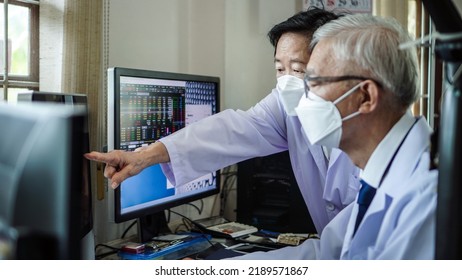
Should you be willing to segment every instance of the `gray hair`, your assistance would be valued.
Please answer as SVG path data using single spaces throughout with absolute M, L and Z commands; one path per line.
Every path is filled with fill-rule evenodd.
M 382 18 L 375 16 L 361 14 L 356 15 L 348 15 L 328 23 L 321 27 L 314 33 L 310 48 L 312 49 L 321 39 L 330 39 L 335 57 L 339 60 L 355 70 L 365 72 L 372 78 L 381 82 L 383 87 L 393 93 L 400 105 L 404 107 L 408 107 L 417 100 L 419 93 L 419 74 L 417 56 L 415 48 L 399 49 L 399 44 L 411 40 L 408 34 L 396 20 L 392 18 Z M 351 75 L 360 73 L 344 73 Z

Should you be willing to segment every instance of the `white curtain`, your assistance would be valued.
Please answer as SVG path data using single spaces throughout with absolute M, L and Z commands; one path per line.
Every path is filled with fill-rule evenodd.
M 405 28 L 408 24 L 408 0 L 374 0 L 373 5 L 373 14 L 378 15 L 384 17 L 393 17 L 397 19 Z
M 100 149 L 97 144 L 98 124 L 98 111 L 100 100 L 100 96 L 103 95 L 101 84 L 102 86 L 102 35 L 103 11 L 102 0 L 66 0 L 64 7 L 64 16 L 63 56 L 62 75 L 61 80 L 63 92 L 78 93 L 86 94 L 88 99 L 89 115 L 89 129 L 91 137 L 90 144 L 91 149 Z

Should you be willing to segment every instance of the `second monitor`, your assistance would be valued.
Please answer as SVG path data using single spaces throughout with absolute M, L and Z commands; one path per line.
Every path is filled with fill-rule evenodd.
M 218 112 L 219 108 L 219 95 L 220 81 L 217 77 L 115 67 L 108 70 L 108 150 L 119 149 L 131 151 L 148 145 L 194 122 Z M 182 186 L 173 186 L 164 175 L 159 165 L 155 165 L 145 169 L 141 173 L 126 180 L 113 192 L 114 196 L 110 200 L 110 213 L 114 215 L 114 221 L 118 223 L 138 218 L 138 232 L 140 241 L 144 242 L 154 237 L 165 222 L 164 210 L 218 193 L 220 185 L 218 171 L 206 175 Z

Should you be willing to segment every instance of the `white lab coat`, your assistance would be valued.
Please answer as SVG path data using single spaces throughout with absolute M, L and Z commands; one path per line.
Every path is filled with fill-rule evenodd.
M 175 133 L 160 140 L 167 148 L 170 158 L 170 163 L 160 165 L 170 181 L 175 185 L 180 185 L 203 175 L 247 159 L 289 150 L 293 171 L 317 231 L 321 232 L 327 223 L 342 209 L 353 201 L 359 188 L 359 170 L 351 161 L 347 155 L 337 149 L 332 150 L 329 162 L 325 156 L 320 146 L 312 146 L 307 139 L 296 116 L 288 116 L 285 112 L 279 99 L 279 92 L 275 88 L 269 95 L 253 107 L 247 111 L 235 110 L 226 110 L 189 126 Z
M 437 196 L 437 170 L 429 170 L 430 163 L 429 148 L 430 129 L 425 120 L 421 117 L 410 131 L 398 152 L 383 182 L 379 188 L 356 233 L 352 238 L 354 226 L 359 206 L 354 202 L 343 210 L 325 227 L 320 240 L 308 240 L 296 247 L 289 247 L 265 253 L 261 252 L 246 255 L 238 258 L 243 259 L 433 259 L 435 242 L 435 219 Z

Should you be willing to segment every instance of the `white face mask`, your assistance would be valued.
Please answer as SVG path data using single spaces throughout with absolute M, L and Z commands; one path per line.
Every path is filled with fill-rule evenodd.
M 277 78 L 277 87 L 281 101 L 283 105 L 284 109 L 289 116 L 296 116 L 295 108 L 298 104 L 300 100 L 304 93 L 304 83 L 303 79 L 298 78 L 294 76 L 289 75 L 285 75 Z
M 342 119 L 340 113 L 335 105 L 350 95 L 360 87 L 361 83 L 359 83 L 336 100 L 333 102 L 327 101 L 310 91 L 307 97 L 303 96 L 295 110 L 301 123 L 303 129 L 311 144 L 324 146 L 328 148 L 338 148 L 340 143 L 342 132 L 342 122 L 360 114 L 360 112 L 356 112 L 349 115 Z

